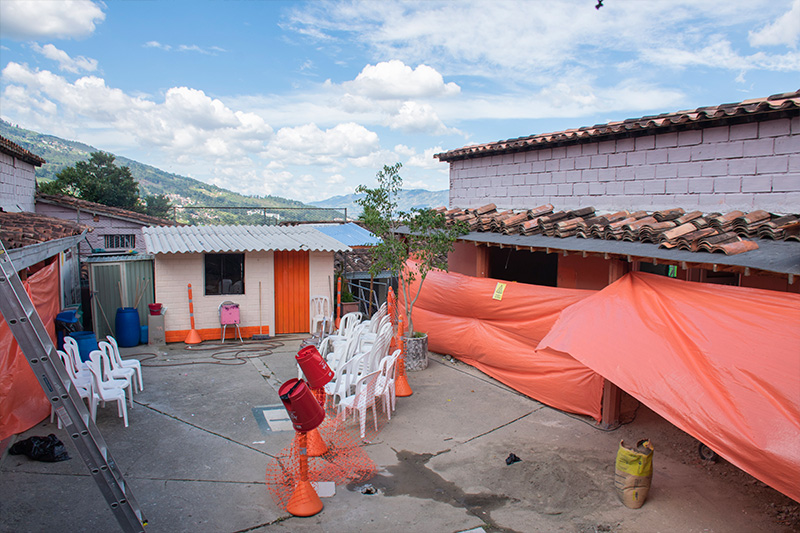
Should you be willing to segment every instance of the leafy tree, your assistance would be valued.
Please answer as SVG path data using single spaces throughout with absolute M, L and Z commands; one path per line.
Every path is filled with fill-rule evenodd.
M 117 167 L 114 163 L 115 157 L 111 154 L 99 151 L 91 154 L 89 160 L 76 163 L 74 167 L 68 167 L 59 172 L 54 181 L 41 185 L 40 191 L 46 194 L 63 194 L 106 205 L 141 212 L 138 185 L 127 166 Z
M 172 205 L 166 195 L 149 195 L 144 198 L 144 213 L 148 215 L 163 218 L 168 218 L 171 214 Z
M 402 179 L 399 173 L 402 163 L 390 166 L 386 165 L 377 173 L 378 187 L 371 189 L 361 184 L 355 191 L 365 195 L 356 201 L 363 209 L 360 219 L 369 231 L 381 239 L 380 243 L 372 249 L 373 264 L 369 270 L 374 276 L 383 270 L 393 271 L 398 277 L 401 292 L 406 305 L 407 336 L 412 337 L 415 332 L 412 319 L 412 311 L 427 275 L 432 270 L 448 270 L 447 256 L 458 237 L 469 232 L 463 222 L 448 224 L 445 215 L 432 209 L 413 209 L 409 212 L 398 211 L 396 199 L 402 187 Z M 411 294 L 411 285 L 419 277 L 416 294 Z M 409 267 L 409 258 L 417 262 L 416 270 Z M 398 232 L 403 225 L 408 231 Z

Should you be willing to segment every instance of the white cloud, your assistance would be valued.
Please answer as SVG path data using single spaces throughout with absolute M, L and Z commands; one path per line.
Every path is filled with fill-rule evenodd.
M 344 38 L 358 41 L 378 57 L 391 57 L 406 64 L 424 64 L 447 76 L 458 75 L 504 81 L 508 87 L 552 84 L 571 73 L 594 72 L 601 76 L 608 69 L 609 58 L 621 55 L 646 64 L 654 57 L 666 64 L 655 51 L 666 49 L 697 55 L 709 46 L 707 36 L 727 32 L 733 35 L 740 31 L 737 26 L 776 15 L 782 4 L 771 0 L 751 0 L 745 3 L 726 0 L 671 0 L 667 2 L 612 2 L 597 11 L 590 2 L 551 0 L 544 9 L 540 2 L 466 0 L 459 2 L 438 1 L 416 2 L 410 0 L 391 2 L 347 2 L 304 5 L 302 14 L 296 11 L 292 26 L 306 35 L 322 35 L 329 40 Z M 763 30 L 756 38 L 796 43 L 798 32 L 793 10 Z M 794 58 L 766 56 L 748 59 L 759 62 L 760 68 L 787 70 L 786 63 Z M 730 58 L 716 67 L 740 71 L 738 59 Z M 649 31 L 654 21 L 658 21 L 659 31 Z
M 167 51 L 171 50 L 171 46 L 169 45 L 163 44 L 157 41 L 147 41 L 143 46 L 147 48 L 156 48 L 161 49 Z
M 281 160 L 292 159 L 293 164 L 310 164 L 325 165 L 334 163 L 339 157 L 350 158 L 358 158 L 368 155 L 379 148 L 379 140 L 377 134 L 356 123 L 345 123 L 326 130 L 321 129 L 315 124 L 311 123 L 302 126 L 281 128 L 275 135 L 266 152 L 268 156 Z
M 201 157 L 237 156 L 262 151 L 272 134 L 272 129 L 262 118 L 254 114 L 230 109 L 219 100 L 211 98 L 202 91 L 181 87 L 170 88 L 161 103 L 142 97 L 133 97 L 119 89 L 108 87 L 102 78 L 91 76 L 81 77 L 73 83 L 49 71 L 32 70 L 26 65 L 11 62 L 1 72 L 6 85 L 3 101 L 4 112 L 12 116 L 36 118 L 36 123 L 31 126 L 49 130 L 47 123 L 78 121 L 95 131 L 124 132 L 131 140 L 146 146 L 157 146 L 165 150 L 175 150 L 175 157 L 191 154 Z M 31 111 L 41 114 L 37 118 L 31 116 Z
M 443 134 L 448 133 L 448 129 L 440 119 L 431 105 L 420 103 L 413 101 L 406 101 L 400 107 L 396 114 L 388 119 L 388 124 L 391 129 L 398 129 L 410 133 L 418 133 Z
M 750 44 L 757 47 L 768 46 L 787 45 L 796 48 L 800 37 L 800 0 L 794 0 L 789 11 L 785 13 L 773 22 L 756 31 L 750 31 L 748 37 Z
M 64 51 L 57 48 L 51 44 L 47 44 L 42 47 L 35 43 L 30 46 L 34 51 L 52 60 L 56 61 L 59 65 L 59 69 L 73 73 L 78 73 L 81 71 L 92 72 L 97 70 L 98 63 L 97 60 L 80 56 L 72 58 Z
M 441 74 L 434 69 L 423 64 L 413 69 L 397 59 L 372 65 L 367 65 L 352 82 L 343 83 L 344 88 L 353 93 L 373 99 L 398 99 L 423 98 L 441 96 L 451 96 L 460 93 L 460 87 L 454 83 L 445 83 Z
M 404 166 L 441 171 L 449 175 L 449 165 L 443 164 L 437 159 L 433 158 L 434 154 L 440 153 L 446 151 L 440 146 L 437 146 L 425 149 L 423 154 L 415 154 L 409 157 Z
M 97 24 L 105 20 L 104 5 L 87 0 L 1 0 L 0 5 L 0 32 L 4 37 L 16 40 L 29 40 L 41 38 L 60 38 L 64 39 L 89 37 L 94 31 Z

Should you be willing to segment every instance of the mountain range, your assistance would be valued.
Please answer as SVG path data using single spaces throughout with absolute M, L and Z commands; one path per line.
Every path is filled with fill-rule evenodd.
M 257 224 L 270 223 L 277 220 L 318 221 L 340 219 L 345 215 L 344 208 L 349 219 L 356 218 L 361 211 L 355 203 L 356 195 L 336 196 L 322 201 L 305 204 L 301 202 L 271 195 L 263 197 L 244 195 L 188 177 L 164 171 L 155 167 L 121 156 L 115 156 L 117 166 L 128 166 L 133 176 L 138 182 L 141 196 L 162 194 L 168 196 L 173 206 L 181 206 L 173 211 L 177 221 L 193 224 Z M 36 169 L 37 182 L 51 181 L 64 168 L 74 166 L 77 162 L 89 159 L 91 153 L 98 151 L 95 147 L 83 143 L 20 128 L 0 118 L 0 135 L 43 158 L 48 163 Z M 430 191 L 416 189 L 401 192 L 398 199 L 398 207 L 403 210 L 413 207 L 436 207 L 448 204 L 447 191 Z M 214 209 L 201 208 L 214 205 Z

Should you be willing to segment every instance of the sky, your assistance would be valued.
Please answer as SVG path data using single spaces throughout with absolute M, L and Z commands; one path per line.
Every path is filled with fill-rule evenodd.
M 84 143 L 182 175 L 248 195 L 272 195 L 308 202 L 353 192 L 358 185 L 375 186 L 375 173 L 385 165 L 401 162 L 405 188 L 448 189 L 449 166 L 432 155 L 465 146 L 795 91 L 800 87 L 800 0 L 605 0 L 598 10 L 596 0 L 311 1 L 245 0 L 1 0 L 0 5 L 0 116 L 14 125 Z

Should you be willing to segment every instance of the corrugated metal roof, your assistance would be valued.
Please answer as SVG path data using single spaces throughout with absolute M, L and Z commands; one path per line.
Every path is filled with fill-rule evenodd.
M 354 223 L 351 222 L 343 224 L 316 224 L 312 226 L 318 230 L 348 246 L 374 246 L 380 243 L 380 239 L 364 228 Z
M 333 252 L 350 250 L 348 246 L 310 226 L 189 226 L 163 227 L 144 227 L 143 231 L 147 253 L 155 254 L 162 253 L 244 252 L 249 251 L 328 251 Z

